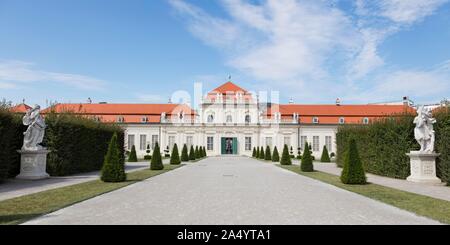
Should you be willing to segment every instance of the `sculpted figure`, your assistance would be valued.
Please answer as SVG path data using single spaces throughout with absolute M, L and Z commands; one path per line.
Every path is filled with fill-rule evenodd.
M 417 111 L 417 115 L 414 120 L 414 122 L 416 125 L 414 132 L 415 138 L 421 147 L 419 152 L 426 153 L 434 153 L 435 132 L 433 126 L 436 121 L 433 117 L 432 119 L 431 111 L 425 110 L 423 106 L 420 106 Z
M 35 151 L 43 149 L 43 147 L 39 145 L 43 141 L 46 125 L 44 119 L 40 114 L 40 106 L 35 104 L 35 107 L 27 111 L 23 118 L 23 124 L 29 127 L 27 129 L 24 133 L 24 137 L 22 149 L 23 150 Z

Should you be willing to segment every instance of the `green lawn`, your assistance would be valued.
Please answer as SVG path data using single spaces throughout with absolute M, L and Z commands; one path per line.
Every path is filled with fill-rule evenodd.
M 288 166 L 276 165 L 282 168 L 292 171 L 301 175 L 315 179 L 338 187 L 391 205 L 417 214 L 418 215 L 427 217 L 439 221 L 443 223 L 450 224 L 450 202 L 443 200 L 421 195 L 387 187 L 375 184 L 359 185 L 348 185 L 341 183 L 339 176 L 334 175 L 318 171 L 312 172 L 304 172 L 300 171 L 300 167 L 295 165 L 286 165 Z
M 127 181 L 116 183 L 105 183 L 99 180 L 96 180 L 64 187 L 54 189 L 32 194 L 6 200 L 0 202 L 0 224 L 19 224 L 35 217 L 52 212 L 57 210 L 97 196 L 126 186 L 169 171 L 184 165 L 164 165 L 164 170 L 152 170 L 148 169 L 136 171 L 127 174 Z

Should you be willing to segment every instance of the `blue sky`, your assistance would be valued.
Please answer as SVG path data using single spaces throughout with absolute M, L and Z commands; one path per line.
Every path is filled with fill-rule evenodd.
M 235 83 L 250 90 L 279 90 L 282 102 L 292 98 L 298 103 L 333 103 L 338 96 L 345 103 L 363 103 L 398 100 L 406 94 L 417 103 L 437 102 L 450 95 L 450 5 L 448 0 L 382 0 L 378 1 L 360 0 L 189 0 L 79 0 L 75 1 L 63 0 L 0 0 L 0 97 L 18 104 L 24 97 L 27 103 L 45 105 L 47 101 L 84 103 L 89 96 L 95 102 L 101 101 L 131 103 L 165 103 L 175 90 L 193 91 L 193 82 L 202 82 L 205 92 L 225 82 L 230 74 Z

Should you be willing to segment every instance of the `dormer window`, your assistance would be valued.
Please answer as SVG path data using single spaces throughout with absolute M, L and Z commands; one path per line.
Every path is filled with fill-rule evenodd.
M 124 117 L 122 116 L 118 116 L 116 120 L 118 123 L 121 123 L 125 122 Z
M 314 124 L 318 124 L 319 122 L 319 118 L 317 117 L 313 117 L 312 123 L 313 121 Z
M 345 124 L 345 118 L 344 117 L 340 117 L 339 120 L 339 124 Z
M 363 124 L 369 124 L 369 118 L 365 117 L 364 119 L 363 117 Z
M 250 123 L 251 121 L 251 116 L 250 115 L 246 115 L 245 118 L 245 123 Z
M 232 116 L 231 115 L 227 115 L 226 118 L 226 122 L 228 123 L 232 123 Z
M 148 122 L 148 118 L 145 116 L 144 115 L 141 119 L 141 123 L 147 123 Z
M 213 123 L 214 121 L 214 117 L 211 113 L 209 116 L 208 114 L 207 121 L 209 123 Z

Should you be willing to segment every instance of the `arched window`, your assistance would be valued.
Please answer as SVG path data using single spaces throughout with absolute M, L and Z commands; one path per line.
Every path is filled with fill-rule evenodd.
M 251 123 L 251 116 L 250 115 L 246 115 L 245 118 L 245 123 Z
M 226 122 L 228 123 L 232 123 L 232 116 L 231 115 L 227 115 L 226 118 Z
M 118 116 L 116 121 L 119 123 L 123 123 L 125 121 L 123 116 Z
M 214 122 L 214 116 L 215 115 L 212 114 L 208 115 L 207 120 L 208 123 L 210 123 Z
M 365 117 L 363 120 L 363 124 L 369 124 L 369 118 Z
M 345 122 L 345 118 L 344 117 L 340 117 L 339 120 L 339 124 L 344 124 Z
M 318 124 L 319 122 L 319 118 L 317 117 L 313 117 L 313 122 L 314 124 Z

